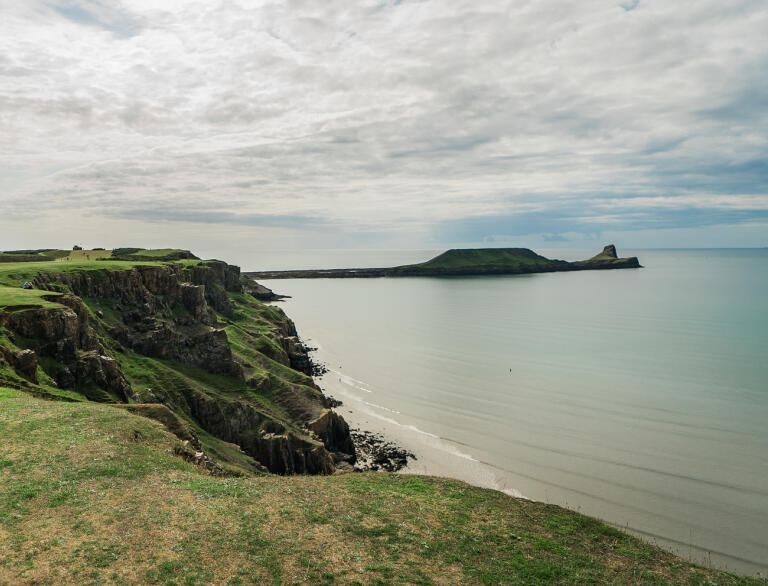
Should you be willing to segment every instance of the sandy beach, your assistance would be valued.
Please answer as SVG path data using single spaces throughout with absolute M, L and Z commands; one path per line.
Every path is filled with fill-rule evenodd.
M 370 393 L 362 382 L 344 374 L 339 370 L 329 368 L 328 373 L 314 378 L 325 394 L 343 402 L 336 409 L 352 428 L 377 434 L 414 454 L 417 458 L 408 460 L 408 466 L 399 473 L 430 475 L 458 479 L 477 486 L 499 490 L 513 496 L 524 497 L 515 487 L 505 485 L 492 467 L 476 458 L 467 447 L 425 431 L 402 421 L 402 414 L 371 403 L 366 396 Z M 323 364 L 323 350 L 313 352 L 313 360 Z

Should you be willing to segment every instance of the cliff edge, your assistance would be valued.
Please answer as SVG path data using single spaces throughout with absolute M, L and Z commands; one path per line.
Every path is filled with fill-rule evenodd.
M 0 264 L 0 386 L 15 388 L 39 397 L 137 406 L 133 411 L 167 422 L 171 416 L 181 437 L 192 439 L 195 452 L 204 452 L 231 473 L 251 473 L 265 470 L 280 474 L 332 474 L 340 462 L 354 463 L 355 452 L 346 422 L 335 413 L 311 377 L 311 362 L 291 320 L 280 309 L 262 304 L 249 291 L 258 291 L 256 284 L 241 275 L 239 268 L 220 261 L 202 261 L 184 251 L 170 251 L 170 260 L 146 261 L 161 256 L 126 248 L 112 258 L 87 262 L 39 261 Z M 139 251 L 140 261 L 124 260 Z

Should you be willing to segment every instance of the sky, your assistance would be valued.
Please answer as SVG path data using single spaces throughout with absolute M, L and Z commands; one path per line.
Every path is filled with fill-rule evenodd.
M 768 246 L 768 4 L 764 0 L 624 1 L 366 0 L 356 1 L 0 0 L 0 249 L 87 246 L 181 247 L 222 257 L 235 250 L 296 249 L 385 249 L 502 246 L 597 248 L 611 241 L 622 247 Z

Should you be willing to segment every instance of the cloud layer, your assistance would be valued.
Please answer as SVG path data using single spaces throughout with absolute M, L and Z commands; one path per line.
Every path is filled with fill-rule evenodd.
M 315 239 L 345 233 L 348 244 L 399 241 L 439 243 L 502 241 L 533 235 L 548 242 L 594 234 L 768 224 L 768 8 L 763 0 L 672 2 L 458 1 L 287 1 L 278 2 L 106 0 L 0 1 L 0 225 L 25 226 L 44 217 L 65 217 L 81 231 L 100 221 L 131 224 L 178 224 L 311 233 Z

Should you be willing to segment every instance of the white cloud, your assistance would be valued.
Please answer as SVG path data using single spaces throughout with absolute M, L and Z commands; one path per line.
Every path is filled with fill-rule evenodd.
M 147 221 L 191 221 L 202 213 L 222 224 L 263 225 L 263 216 L 274 216 L 273 226 L 294 222 L 297 229 L 401 234 L 403 230 L 428 235 L 433 225 L 478 216 L 547 213 L 553 220 L 597 218 L 612 226 L 621 208 L 662 215 L 667 208 L 742 209 L 738 222 L 765 209 L 767 130 L 768 9 L 763 2 L 631 3 L 631 11 L 618 3 L 422 1 L 386 2 L 175 2 L 68 0 L 0 2 L 0 201 L 6 221 L 87 209 L 89 217 Z M 555 233 L 562 228 L 536 225 L 532 230 Z

